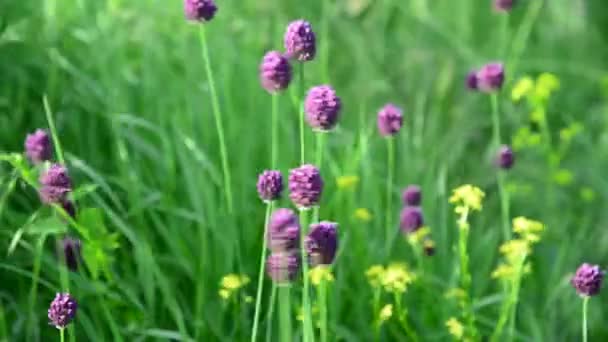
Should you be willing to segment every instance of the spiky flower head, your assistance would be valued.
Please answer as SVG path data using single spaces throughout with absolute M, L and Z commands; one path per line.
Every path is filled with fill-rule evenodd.
M 310 231 L 306 238 L 306 247 L 310 265 L 314 267 L 320 265 L 330 265 L 334 260 L 338 245 L 337 232 L 338 224 L 334 222 L 324 221 L 310 225 Z
M 419 206 L 421 202 L 422 197 L 421 188 L 417 185 L 410 185 L 403 191 L 402 198 L 404 205 L 411 206 Z
M 511 10 L 515 4 L 515 0 L 493 0 L 494 4 L 494 9 L 499 12 L 507 12 Z
M 52 164 L 46 171 L 42 173 L 39 180 L 41 185 L 39 192 L 40 197 L 43 202 L 47 204 L 56 203 L 60 204 L 65 203 L 67 194 L 72 191 L 71 179 L 70 178 L 66 167 L 60 164 Z
M 274 252 L 281 252 L 293 250 L 299 245 L 300 231 L 300 227 L 297 215 L 292 210 L 285 208 L 279 208 L 273 212 L 269 221 L 267 233 L 268 234 L 267 238 L 269 249 Z
M 378 113 L 377 118 L 377 124 L 379 131 L 382 136 L 392 136 L 398 133 L 402 127 L 403 121 L 403 115 L 401 109 L 395 105 L 389 103 L 382 108 Z
M 478 89 L 477 82 L 477 71 L 475 70 L 468 73 L 466 79 L 466 85 L 469 90 L 476 90 Z
M 267 270 L 268 274 L 274 282 L 280 285 L 292 282 L 297 276 L 300 266 L 300 260 L 297 252 L 275 252 L 268 256 L 267 261 Z
M 259 68 L 261 86 L 270 93 L 275 93 L 287 89 L 292 79 L 292 69 L 288 59 L 284 55 L 277 51 L 270 51 L 264 56 Z
M 424 225 L 423 213 L 420 207 L 416 207 L 410 206 L 411 207 L 406 207 L 402 209 L 400 216 L 400 227 L 403 233 L 409 234 L 415 232 Z
M 496 165 L 502 169 L 503 169 L 507 170 L 512 168 L 515 162 L 515 155 L 513 151 L 510 147 L 506 145 L 502 145 L 499 149 L 496 159 Z
M 505 72 L 503 64 L 498 62 L 494 62 L 485 65 L 477 71 L 476 76 L 477 87 L 480 91 L 489 93 L 494 92 L 501 89 L 504 82 Z
M 285 33 L 284 42 L 286 54 L 289 58 L 297 60 L 301 62 L 309 61 L 313 60 L 316 54 L 316 37 L 313 31 L 310 23 L 304 20 L 296 20 L 289 24 Z
M 576 290 L 579 295 L 583 297 L 588 297 L 593 296 L 598 294 L 601 288 L 602 282 L 605 272 L 600 269 L 599 265 L 592 265 L 587 263 L 583 263 L 577 270 L 574 276 L 571 281 L 571 283 Z
M 318 204 L 322 194 L 324 184 L 319 171 L 314 165 L 306 164 L 298 168 L 290 170 L 289 181 L 290 198 L 296 207 L 297 207 L 301 210 L 309 209 Z
M 313 129 L 319 131 L 331 131 L 336 125 L 340 116 L 341 104 L 341 100 L 337 95 L 334 89 L 328 85 L 319 85 L 311 88 L 308 92 L 305 103 L 306 120 Z
M 482 207 L 482 201 L 486 194 L 479 188 L 469 184 L 465 184 L 453 190 L 453 195 L 450 197 L 449 202 L 456 205 L 455 211 L 459 214 L 465 209 L 475 211 L 481 211 Z
M 217 10 L 217 7 L 214 0 L 184 0 L 184 8 L 185 16 L 187 20 L 203 22 L 210 21 L 214 17 Z
M 69 269 L 73 271 L 77 271 L 79 266 L 82 262 L 81 249 L 81 242 L 78 238 L 66 237 L 60 242 L 60 253 L 61 257 L 66 264 Z
M 74 318 L 76 314 L 77 310 L 77 302 L 73 299 L 69 293 L 57 293 L 48 310 L 48 318 L 51 324 L 55 326 L 58 329 L 64 329 Z
M 27 135 L 24 143 L 26 155 L 31 162 L 35 164 L 50 160 L 52 157 L 52 145 L 50 137 L 46 131 L 42 129 L 38 129 L 33 133 Z
M 283 180 L 282 175 L 280 171 L 274 170 L 265 170 L 261 175 L 260 173 L 257 184 L 257 189 L 259 196 L 262 200 L 266 202 L 270 202 L 279 199 L 283 190 Z

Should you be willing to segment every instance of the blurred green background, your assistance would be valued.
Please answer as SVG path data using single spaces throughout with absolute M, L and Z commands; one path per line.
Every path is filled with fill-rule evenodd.
M 524 279 L 517 319 L 519 341 L 573 341 L 580 337 L 580 300 L 569 284 L 570 276 L 583 261 L 607 265 L 606 215 L 608 146 L 608 4 L 603 0 L 521 0 L 507 17 L 493 12 L 490 0 L 325 0 L 218 0 L 217 18 L 205 25 L 224 119 L 236 212 L 230 216 L 225 205 L 218 142 L 198 36 L 199 25 L 185 22 L 182 1 L 124 0 L 4 0 L 0 2 L 0 151 L 22 151 L 25 134 L 46 125 L 42 97 L 47 95 L 75 184 L 97 184 L 96 190 L 79 201 L 79 206 L 102 208 L 110 231 L 119 233 L 120 248 L 111 251 L 111 274 L 94 281 L 87 272 L 70 274 L 71 287 L 81 306 L 73 331 L 80 341 L 248 340 L 254 306 L 244 300 L 225 303 L 218 295 L 220 278 L 229 273 L 244 273 L 254 280 L 242 291 L 254 296 L 265 209 L 255 191 L 256 176 L 270 164 L 270 97 L 258 84 L 258 64 L 266 50 L 282 50 L 282 34 L 289 21 L 304 17 L 314 25 L 319 45 L 318 57 L 306 66 L 306 87 L 330 82 L 343 100 L 340 128 L 329 136 L 322 172 L 326 184 L 320 217 L 340 222 L 341 251 L 335 269 L 330 308 L 330 331 L 333 340 L 368 341 L 373 337 L 370 288 L 363 272 L 372 264 L 393 261 L 414 262 L 408 244 L 400 239 L 389 260 L 383 250 L 386 170 L 386 145 L 376 132 L 375 113 L 386 101 L 404 107 L 405 127 L 397 139 L 397 163 L 393 202 L 396 222 L 401 188 L 413 182 L 423 187 L 425 219 L 437 244 L 437 252 L 426 264 L 434 282 L 410 288 L 405 298 L 414 327 L 427 340 L 448 340 L 444 322 L 459 311 L 443 294 L 457 285 L 455 216 L 447 200 L 452 188 L 463 183 L 477 184 L 487 193 L 483 212 L 473 216 L 470 244 L 475 308 L 482 333 L 488 336 L 495 324 L 502 293 L 498 282 L 490 277 L 499 257 L 500 213 L 490 146 L 491 127 L 489 97 L 466 91 L 463 81 L 468 71 L 494 59 L 507 61 L 507 82 L 500 98 L 503 143 L 517 143 L 517 166 L 508 174 L 513 216 L 525 216 L 545 222 L 548 230 L 532 257 L 533 273 Z M 19 183 L 12 189 L 9 165 L 0 166 L 2 201 L 0 247 L 0 341 L 48 341 L 57 337 L 55 329 L 47 324 L 46 311 L 60 284 L 53 240 L 25 233 L 10 254 L 9 243 L 40 205 L 35 193 Z M 511 89 L 519 78 L 549 72 L 560 78 L 560 87 L 546 103 L 547 136 L 536 132 L 529 105 L 511 101 Z M 297 102 L 300 93 L 296 82 L 280 98 L 280 167 L 283 172 L 299 165 Z M 608 340 L 605 294 L 590 302 L 590 341 Z M 382 339 L 403 340 L 405 335 L 396 322 L 385 324 Z M 351 189 L 338 188 L 336 179 L 350 175 L 359 176 L 359 183 Z M 367 223 L 352 216 L 357 208 L 367 208 L 374 217 Z M 38 255 L 42 263 L 39 282 L 34 282 L 33 266 Z M 313 134 L 307 128 L 308 160 L 313 156 Z

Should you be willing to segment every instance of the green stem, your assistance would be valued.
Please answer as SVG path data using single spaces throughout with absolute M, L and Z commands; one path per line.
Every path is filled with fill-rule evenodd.
M 59 328 L 60 334 L 60 342 L 64 342 L 65 340 L 65 328 L 61 328 L 60 330 Z
M 328 328 L 327 319 L 328 315 L 327 308 L 327 297 L 328 285 L 324 278 L 321 282 L 319 289 L 319 297 L 318 302 L 319 300 L 320 318 L 320 326 L 321 342 L 328 342 Z
M 587 326 L 587 322 L 588 302 L 590 297 L 586 295 L 583 299 L 583 305 L 582 330 L 582 334 L 583 342 L 587 342 L 588 340 Z
M 278 94 L 272 94 L 272 100 L 271 123 L 271 161 L 272 169 L 276 169 L 278 161 Z
M 264 278 L 265 264 L 267 244 L 267 231 L 268 223 L 271 211 L 273 206 L 273 202 L 267 203 L 264 225 L 263 234 L 262 238 L 263 242 L 262 247 L 262 251 L 260 257 L 260 264 L 259 268 L 257 289 L 256 296 L 256 300 L 253 326 L 251 336 L 251 341 L 255 342 L 257 337 L 258 328 L 260 311 L 261 307 L 261 298 L 263 290 L 263 282 Z
M 274 282 L 272 286 L 271 295 L 269 301 L 269 309 L 267 317 L 266 338 L 266 342 L 271 342 L 272 338 L 273 324 L 273 319 L 274 309 L 276 301 L 277 286 Z
M 380 298 L 381 294 L 380 290 L 380 286 L 379 285 L 374 289 L 373 304 L 373 312 L 374 318 L 373 316 L 375 341 L 380 341 L 380 329 L 381 323 L 379 319 L 380 309 Z
M 316 135 L 316 154 L 315 161 L 316 165 L 322 173 L 323 154 L 325 146 L 325 133 L 319 131 Z M 320 206 L 313 207 L 313 222 L 319 222 L 319 216 Z
M 392 189 L 393 183 L 394 161 L 394 143 L 393 138 L 389 137 L 387 140 L 387 172 L 386 195 L 386 208 L 385 225 L 386 223 L 385 232 L 385 249 L 386 253 L 390 255 L 391 242 L 393 233 L 393 229 L 391 219 L 393 215 L 392 208 Z
M 525 262 L 525 256 L 517 267 L 516 276 L 512 281 L 509 287 L 505 287 L 505 292 L 509 292 L 508 297 L 504 299 L 501 309 L 499 319 L 491 338 L 492 342 L 501 340 L 504 327 L 508 321 L 510 315 L 511 323 L 513 324 L 515 318 L 514 313 L 516 309 L 517 300 L 523 272 L 523 266 Z M 509 336 L 513 339 L 513 329 L 515 325 L 510 325 L 509 328 Z
M 304 64 L 300 62 L 299 70 L 300 76 L 299 78 L 300 82 L 300 86 L 301 100 L 299 106 L 299 119 L 300 141 L 300 161 L 302 165 L 305 163 L 305 152 L 304 117 L 304 111 L 305 91 L 304 68 Z
M 43 103 L 45 111 L 47 121 L 50 129 L 53 142 L 55 151 L 56 152 L 58 161 L 65 166 L 65 162 L 62 148 L 60 142 L 58 138 L 56 127 L 54 122 L 51 108 L 46 95 L 43 95 Z
M 517 308 L 519 296 L 519 292 L 521 287 L 521 281 L 523 274 L 523 270 L 526 257 L 523 257 L 517 271 L 517 277 L 514 283 L 510 301 L 510 309 L 511 311 L 509 323 L 509 335 L 508 335 L 511 340 L 514 340 L 515 336 L 515 327 Z
M 290 286 L 281 286 L 278 288 L 279 294 L 280 322 L 280 327 L 281 341 L 290 342 L 292 341 L 291 311 L 290 300 Z
M 525 47 L 526 43 L 531 32 L 534 24 L 543 7 L 544 1 L 539 0 L 535 1 L 531 1 L 525 16 L 517 32 L 513 41 L 511 51 L 508 58 L 507 69 L 510 75 L 515 75 L 517 71 L 517 66 Z
M 510 205 L 509 200 L 509 196 L 505 186 L 505 176 L 503 170 L 497 170 L 497 182 L 500 200 L 501 210 L 501 217 L 503 234 L 503 238 L 505 241 L 511 239 L 511 233 L 509 221 L 509 209 Z M 493 133 L 492 152 L 497 154 L 500 147 L 501 136 L 500 131 L 500 123 L 499 114 L 498 95 L 493 93 L 491 96 L 492 117 L 493 125 Z
M 208 50 L 208 46 L 205 31 L 205 26 L 201 25 L 200 35 L 204 64 L 209 84 L 211 96 L 212 108 L 215 119 L 216 127 L 218 133 L 221 158 L 224 180 L 224 188 L 229 214 L 233 213 L 233 203 L 231 187 L 231 179 L 230 170 L 222 120 L 222 115 L 221 113 L 212 70 Z
M 469 210 L 467 207 L 461 215 L 459 222 L 459 248 L 460 270 L 460 280 L 462 289 L 465 293 L 465 297 L 463 300 L 463 314 L 472 338 L 475 340 L 477 336 L 475 325 L 475 320 L 471 300 L 471 285 L 472 279 L 469 268 L 469 258 L 467 248 L 469 234 L 470 228 L 468 222 L 468 216 Z
M 302 300 L 304 311 L 304 317 L 302 321 L 303 325 L 303 337 L 304 342 L 310 341 L 314 341 L 314 337 L 312 325 L 312 318 L 310 302 L 310 295 L 308 271 L 309 269 L 305 243 L 305 239 L 308 229 L 308 213 L 304 210 L 300 210 L 300 243 L 301 261 L 303 273 L 303 283 Z
M 415 342 L 419 341 L 418 337 L 414 330 L 409 323 L 407 319 L 407 311 L 402 306 L 402 301 L 401 294 L 394 293 L 394 296 L 397 307 L 398 314 L 398 318 L 401 323 L 402 324 L 407 336 L 408 336 L 408 340 L 414 341 Z

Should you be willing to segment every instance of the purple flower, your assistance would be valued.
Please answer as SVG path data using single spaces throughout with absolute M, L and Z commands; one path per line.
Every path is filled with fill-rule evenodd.
M 305 100 L 305 109 L 307 122 L 313 129 L 321 131 L 328 131 L 333 129 L 337 123 L 340 115 L 341 105 L 341 101 L 332 87 L 328 85 L 320 85 L 310 89 Z
M 503 12 L 507 12 L 511 10 L 515 3 L 515 0 L 494 0 L 494 8 L 496 11 Z
M 210 21 L 214 16 L 217 10 L 217 6 L 213 0 L 184 0 L 184 10 L 186 19 L 193 21 Z
M 48 311 L 48 317 L 50 321 L 50 324 L 54 325 L 57 329 L 62 329 L 66 327 L 74 318 L 76 314 L 77 310 L 77 302 L 73 299 L 69 293 L 57 293 L 56 296 L 52 302 Z
M 419 229 L 424 224 L 422 211 L 420 207 L 416 207 L 410 206 L 411 207 L 406 207 L 402 209 L 400 216 L 400 227 L 403 233 L 412 233 Z
M 301 62 L 313 60 L 316 54 L 316 38 L 310 23 L 304 20 L 297 20 L 290 23 L 287 28 L 284 38 L 284 43 L 287 56 L 292 59 L 295 59 Z
M 508 170 L 506 169 L 511 169 L 514 164 L 515 160 L 515 156 L 513 151 L 509 146 L 503 145 L 502 145 L 499 149 L 496 161 L 497 166 L 503 169 Z
M 68 193 L 72 191 L 71 181 L 69 177 L 67 169 L 62 164 L 53 164 L 41 175 L 39 179 L 41 186 L 39 193 L 42 202 L 46 204 L 57 203 L 61 204 L 66 202 L 66 197 Z
M 377 119 L 377 123 L 380 134 L 384 136 L 391 136 L 397 134 L 400 130 L 402 126 L 403 122 L 403 117 L 402 112 L 400 108 L 392 104 L 387 104 L 379 111 Z
M 592 265 L 587 263 L 583 263 L 577 270 L 574 276 L 571 281 L 571 283 L 576 290 L 579 295 L 585 297 L 593 296 L 599 293 L 604 275 L 604 271 L 602 271 L 598 265 Z
M 403 191 L 402 198 L 403 201 L 406 206 L 418 206 L 420 205 L 422 196 L 420 187 L 417 185 L 410 185 Z
M 310 231 L 306 239 L 306 247 L 310 265 L 314 267 L 320 265 L 330 265 L 333 261 L 335 257 L 338 245 L 337 236 L 337 232 L 338 224 L 334 222 L 323 221 L 316 224 L 310 224 Z
M 474 71 L 472 71 L 467 74 L 466 81 L 467 88 L 471 90 L 476 90 L 478 89 L 477 72 L 475 69 Z
M 52 145 L 51 140 L 48 134 L 45 130 L 39 129 L 33 133 L 27 135 L 24 143 L 25 147 L 25 151 L 27 156 L 32 163 L 37 164 L 46 161 L 50 160 L 52 156 Z
M 75 207 L 73 202 L 69 200 L 65 200 L 65 201 L 61 203 L 61 205 L 64 210 L 70 217 L 75 218 L 76 218 L 76 207 Z
M 286 89 L 289 85 L 292 78 L 292 68 L 287 58 L 278 51 L 270 51 L 264 56 L 261 64 L 260 65 L 260 80 L 262 87 L 271 93 L 274 93 Z
M 268 256 L 266 266 L 268 274 L 275 283 L 280 284 L 286 284 L 292 282 L 296 277 L 298 273 L 300 265 L 300 260 L 297 253 L 289 252 L 276 252 Z
M 493 92 L 501 89 L 504 81 L 504 68 L 502 63 L 490 63 L 485 65 L 476 73 L 477 87 L 480 91 L 487 92 Z
M 314 165 L 307 164 L 290 171 L 289 180 L 290 199 L 291 199 L 295 206 L 302 210 L 309 209 L 319 203 L 323 188 L 323 182 L 319 170 Z
M 283 190 L 283 180 L 282 175 L 280 171 L 272 170 L 266 170 L 259 176 L 257 184 L 257 189 L 259 196 L 263 201 L 268 202 L 279 199 Z
M 81 241 L 78 239 L 69 237 L 65 237 L 60 243 L 60 250 L 61 256 L 65 262 L 68 268 L 73 271 L 77 271 L 78 267 L 81 262 Z
M 269 221 L 267 232 L 267 239 L 270 251 L 277 252 L 289 251 L 297 248 L 300 240 L 300 229 L 298 217 L 292 210 L 284 208 L 280 208 L 274 211 Z

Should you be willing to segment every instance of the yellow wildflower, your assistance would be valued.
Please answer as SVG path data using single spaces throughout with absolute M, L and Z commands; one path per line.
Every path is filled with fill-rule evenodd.
M 371 212 L 368 209 L 364 208 L 357 208 L 354 213 L 354 215 L 355 219 L 356 219 L 363 222 L 367 222 L 371 221 L 372 217 L 372 216 Z
M 415 275 L 411 272 L 409 270 L 407 265 L 403 263 L 395 263 L 388 265 L 382 276 L 381 283 L 385 290 L 389 292 L 402 293 L 406 291 L 408 286 L 414 281 Z
M 532 78 L 527 76 L 520 79 L 513 88 L 511 93 L 511 97 L 514 102 L 518 102 L 524 97 L 525 97 L 531 92 L 534 87 L 534 82 Z
M 417 230 L 411 234 L 408 235 L 408 238 L 412 244 L 419 244 L 424 241 L 429 236 L 431 231 L 429 227 L 424 226 Z
M 457 299 L 459 300 L 465 297 L 466 296 L 466 292 L 463 289 L 459 288 L 450 288 L 444 295 L 445 297 L 449 299 Z
M 229 274 L 222 278 L 221 285 L 224 288 L 230 290 L 236 290 L 248 284 L 250 281 L 249 277 L 245 275 Z
M 492 277 L 498 279 L 508 279 L 514 276 L 515 272 L 515 270 L 513 266 L 505 264 L 499 264 L 499 265 L 492 273 Z
M 530 253 L 530 245 L 527 240 L 519 239 L 515 239 L 504 242 L 500 247 L 499 250 L 507 259 L 507 260 L 511 261 L 515 263 L 525 257 Z
M 311 280 L 311 282 L 314 286 L 318 286 L 320 285 L 322 281 L 331 282 L 335 279 L 334 278 L 331 272 L 330 268 L 327 267 L 322 265 L 312 268 L 309 272 L 309 276 Z
M 540 239 L 540 235 L 544 230 L 544 226 L 541 222 L 533 220 L 528 219 L 524 217 L 517 217 L 513 219 L 513 231 L 518 234 L 529 243 L 537 243 Z
M 368 279 L 368 281 L 372 287 L 377 287 L 380 285 L 384 272 L 384 267 L 380 265 L 372 265 L 366 272 L 366 276 Z
M 358 185 L 359 181 L 359 177 L 354 175 L 349 175 L 347 176 L 341 176 L 337 178 L 337 183 L 338 189 L 343 190 L 352 190 Z
M 462 339 L 462 338 L 464 334 L 464 328 L 462 324 L 455 317 L 451 317 L 445 324 L 447 327 L 449 332 L 454 338 L 458 340 Z
M 453 194 L 449 200 L 450 203 L 457 204 L 455 209 L 456 213 L 461 214 L 465 209 L 472 210 L 480 211 L 482 208 L 482 201 L 485 195 L 483 191 L 477 187 L 468 184 L 459 187 L 453 190 Z
M 380 323 L 382 323 L 388 320 L 392 317 L 393 311 L 393 305 L 391 304 L 386 304 L 380 311 L 379 315 L 379 319 Z
M 544 100 L 548 99 L 553 92 L 559 89 L 560 85 L 559 79 L 554 74 L 548 73 L 542 73 L 537 79 L 535 90 L 535 94 L 536 99 L 540 100 Z
M 219 290 L 219 295 L 222 299 L 227 300 L 231 295 L 231 291 L 223 288 Z

